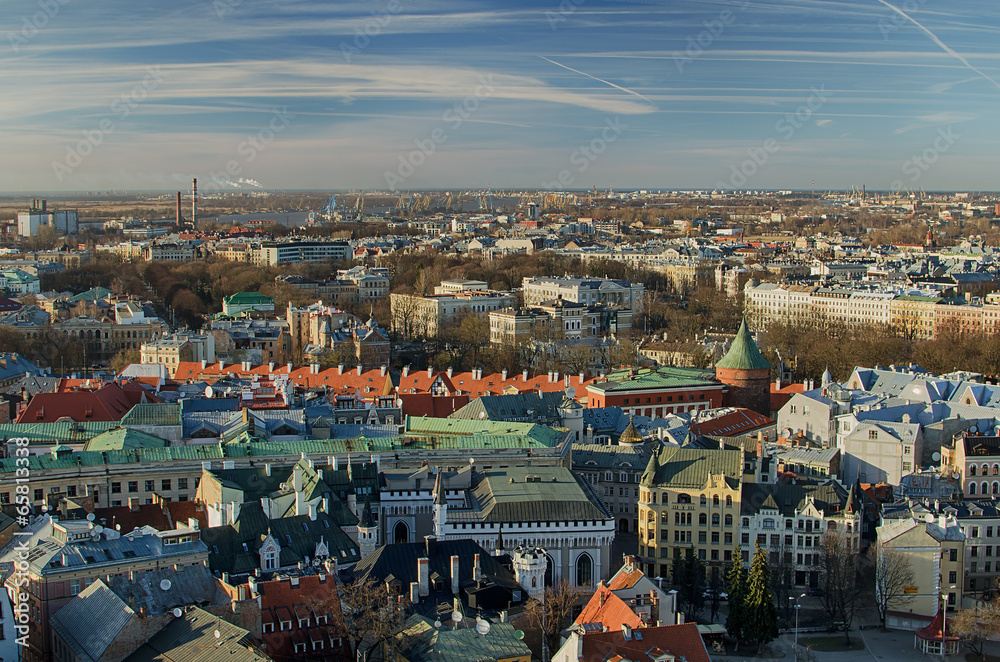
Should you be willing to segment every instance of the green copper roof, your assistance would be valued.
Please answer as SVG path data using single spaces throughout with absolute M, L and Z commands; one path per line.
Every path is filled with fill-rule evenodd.
M 707 484 L 710 475 L 724 475 L 727 483 L 731 487 L 737 487 L 741 484 L 743 467 L 743 452 L 736 450 L 711 450 L 691 448 L 680 448 L 668 446 L 653 454 L 641 479 L 641 485 L 648 487 L 701 489 Z
M 94 437 L 85 445 L 84 450 L 89 451 L 98 451 L 121 450 L 139 448 L 163 448 L 167 446 L 166 440 L 143 432 L 122 427 L 105 432 Z
M 717 368 L 741 370 L 749 370 L 770 369 L 771 365 L 761 354 L 747 327 L 745 318 L 744 318 L 728 352 L 716 365 Z
M 716 384 L 714 371 L 679 367 L 661 367 L 659 368 L 645 368 L 617 371 L 608 374 L 604 381 L 597 381 L 587 386 L 588 390 L 604 393 L 617 392 L 629 392 L 642 389 L 686 388 L 701 387 Z

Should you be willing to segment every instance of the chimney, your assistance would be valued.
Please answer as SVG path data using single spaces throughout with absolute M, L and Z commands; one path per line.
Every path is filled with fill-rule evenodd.
M 526 368 L 522 373 L 522 381 L 527 383 L 528 379 L 528 371 Z
M 269 374 L 274 372 L 275 364 L 274 362 L 269 362 L 268 367 Z
M 271 464 L 269 463 L 265 463 L 265 472 L 266 476 L 270 477 L 272 473 L 271 468 Z
M 676 614 L 676 624 L 680 625 L 684 623 L 685 621 L 684 613 L 679 611 Z
M 386 377 L 387 370 L 387 366 L 383 364 L 380 368 L 380 375 L 384 377 L 385 375 Z
M 502 376 L 502 380 L 505 381 L 507 380 L 508 376 L 508 371 L 507 369 L 503 369 L 501 374 Z
M 458 595 L 459 591 L 459 577 L 460 561 L 459 556 L 453 554 L 450 558 L 450 566 L 451 586 L 453 595 Z
M 270 507 L 270 498 L 265 496 L 261 498 L 261 504 L 264 515 L 269 519 L 271 518 L 270 515 L 271 508 Z
M 311 374 L 315 375 L 319 373 L 320 364 L 314 362 L 310 364 L 310 374 Z
M 407 377 L 409 373 L 409 365 L 403 367 L 402 372 L 402 377 Z
M 418 604 L 420 601 L 420 582 L 410 582 L 410 600 L 412 604 Z
M 357 375 L 360 376 L 361 376 L 363 371 L 363 367 L 362 365 L 358 365 L 357 368 Z
M 435 535 L 429 535 L 425 537 L 425 551 L 428 557 L 433 557 L 436 553 L 436 549 L 437 539 Z
M 605 604 L 606 600 L 606 592 L 602 591 L 599 591 L 598 596 L 599 594 L 599 605 L 602 606 Z
M 290 375 L 293 369 L 293 364 L 290 362 L 286 364 L 287 370 L 287 371 Z
M 453 374 L 453 367 L 449 366 L 447 369 L 447 375 L 449 379 L 452 378 Z
M 427 374 L 428 378 L 432 378 L 433 376 L 433 368 L 432 366 L 427 368 Z
M 335 472 L 339 470 L 339 460 L 337 456 L 333 456 L 331 459 L 332 468 Z
M 293 490 L 298 493 L 302 491 L 303 487 L 303 473 L 301 467 L 295 467 L 293 471 Z
M 317 504 L 313 503 L 308 505 L 308 514 L 310 521 L 316 521 L 317 517 Z
M 631 641 L 632 637 L 632 628 L 628 625 L 623 623 L 621 626 L 622 634 L 623 632 L 623 637 L 625 641 Z
M 196 177 L 193 181 L 192 213 L 192 227 L 196 228 L 197 224 L 197 204 L 198 200 L 197 181 Z
M 425 597 L 429 595 L 429 560 L 426 556 L 418 559 L 418 591 L 420 597 Z
M 585 373 L 581 371 L 578 376 L 579 378 L 579 383 L 582 385 L 584 383 L 585 377 Z
M 480 554 L 474 554 L 473 581 L 479 582 L 482 578 L 482 574 L 480 562 Z

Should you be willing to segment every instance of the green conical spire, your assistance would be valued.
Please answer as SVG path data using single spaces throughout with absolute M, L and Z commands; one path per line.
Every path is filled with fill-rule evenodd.
M 750 370 L 771 369 L 771 364 L 762 356 L 748 328 L 744 317 L 728 353 L 716 364 L 717 368 L 741 370 Z

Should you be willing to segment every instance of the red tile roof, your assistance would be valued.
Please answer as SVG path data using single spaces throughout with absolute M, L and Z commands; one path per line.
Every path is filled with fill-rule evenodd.
M 125 388 L 114 383 L 102 386 L 99 390 L 56 393 L 39 393 L 32 397 L 23 411 L 18 415 L 17 423 L 55 422 L 65 417 L 78 422 L 97 421 L 119 421 L 134 406 L 143 402 L 160 401 L 135 388 Z
M 734 411 L 710 420 L 691 425 L 690 429 L 695 435 L 718 436 L 735 436 L 774 424 L 775 420 L 744 408 L 739 408 Z
M 773 412 L 780 410 L 791 398 L 794 394 L 803 393 L 805 389 L 804 385 L 800 383 L 795 383 L 787 385 L 777 390 L 776 383 L 772 383 L 770 387 L 770 410 Z
M 348 661 L 351 652 L 346 648 L 334 649 L 330 646 L 331 639 L 338 639 L 337 628 L 342 618 L 335 577 L 331 575 L 305 575 L 292 579 L 284 579 L 258 582 L 262 623 L 275 623 L 279 621 L 291 621 L 291 629 L 282 630 L 278 627 L 262 634 L 265 651 L 275 660 L 291 660 Z M 295 643 L 306 644 L 304 652 L 295 654 Z M 323 641 L 324 649 L 314 651 L 312 644 Z M 327 623 L 317 623 L 317 616 L 327 616 Z
M 614 591 L 631 588 L 645 575 L 639 568 L 627 573 L 623 567 L 611 580 L 608 586 L 610 590 Z
M 468 404 L 470 400 L 468 395 L 457 396 L 453 395 L 447 396 L 435 396 L 429 393 L 404 394 L 400 393 L 397 398 L 402 401 L 402 414 L 416 417 L 423 416 L 442 418 L 446 417 Z
M 249 370 L 244 370 L 241 363 L 223 365 L 219 362 L 203 365 L 199 362 L 182 362 L 177 365 L 172 378 L 177 381 L 205 381 L 211 383 L 228 376 L 247 378 L 254 376 L 270 377 L 274 375 L 288 375 L 293 386 L 304 388 L 320 388 L 327 387 L 338 392 L 360 390 L 367 395 L 389 395 L 394 391 L 391 377 L 387 374 L 383 375 L 380 369 L 365 370 L 359 376 L 356 370 L 344 370 L 342 375 L 338 368 L 322 369 L 313 374 L 311 366 L 292 367 L 290 370 L 288 364 L 277 366 L 272 370 L 269 365 L 251 366 Z
M 581 659 L 602 661 L 612 659 L 617 655 L 634 662 L 652 662 L 656 659 L 654 653 L 668 653 L 676 658 L 684 657 L 687 662 L 710 662 L 709 654 L 695 623 L 683 623 L 685 624 L 633 629 L 628 639 L 621 630 L 584 634 L 581 638 L 583 647 Z
M 620 630 L 623 624 L 633 628 L 641 627 L 642 623 L 640 619 L 623 600 L 613 593 L 611 589 L 602 582 L 581 613 L 574 623 L 578 625 L 593 623 L 600 623 L 608 630 Z

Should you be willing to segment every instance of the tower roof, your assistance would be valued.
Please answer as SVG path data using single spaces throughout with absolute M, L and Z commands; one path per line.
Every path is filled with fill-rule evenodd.
M 634 425 L 631 416 L 630 419 L 629 424 L 621 434 L 619 440 L 619 444 L 625 445 L 632 444 L 639 444 L 643 442 L 642 435 L 638 433 Z
M 366 499 L 361 519 L 360 526 L 367 528 L 374 528 L 376 524 L 372 510 L 371 499 L 369 495 Z
M 770 369 L 771 365 L 761 354 L 756 343 L 750 333 L 744 317 L 728 353 L 716 364 L 717 368 L 741 370 L 749 370 Z
M 434 505 L 446 505 L 447 503 L 445 495 L 442 474 L 439 468 L 434 487 Z

